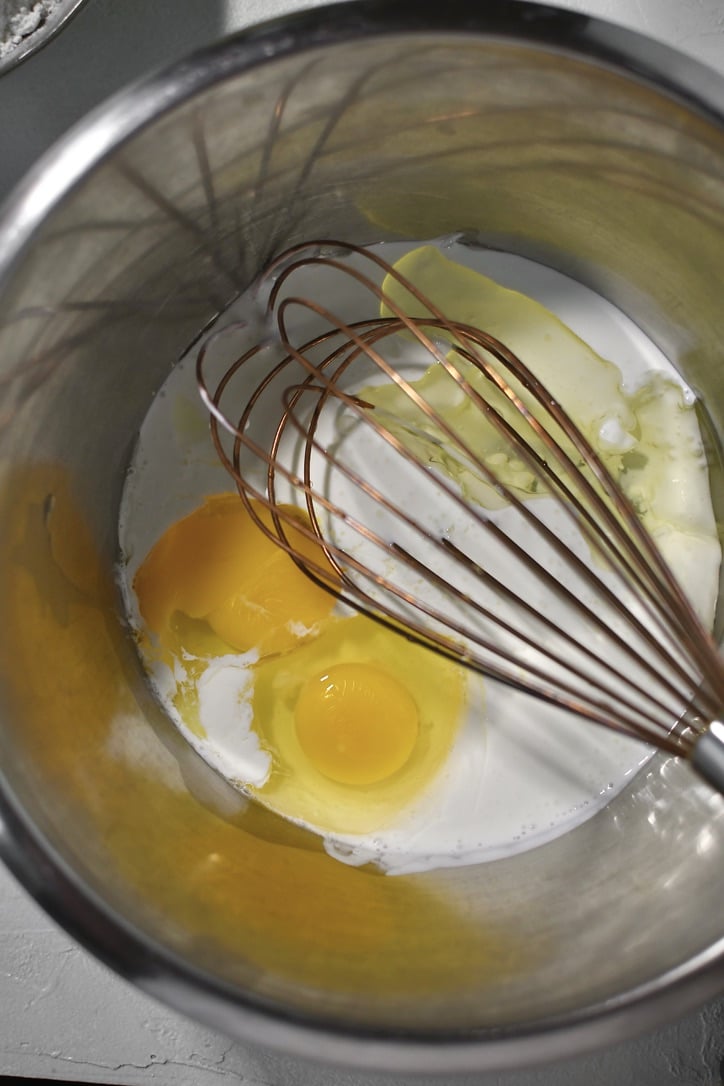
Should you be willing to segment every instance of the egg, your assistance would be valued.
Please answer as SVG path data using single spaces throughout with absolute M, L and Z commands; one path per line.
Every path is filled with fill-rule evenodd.
M 171 525 L 147 556 L 136 575 L 134 585 L 146 629 L 157 636 L 167 655 L 175 653 L 185 638 L 175 619 L 186 620 L 187 637 L 191 634 L 188 620 L 202 620 L 210 631 L 230 647 L 242 652 L 257 648 L 261 653 L 282 652 L 292 647 L 299 639 L 291 621 L 302 627 L 310 627 L 331 613 L 335 600 L 300 571 L 282 549 L 271 543 L 247 512 L 238 494 L 213 495 L 192 513 Z M 334 576 L 322 549 L 292 525 L 286 528 L 290 543 L 313 562 L 323 565 Z M 269 530 L 273 526 L 270 512 L 257 502 L 254 513 Z M 302 515 L 292 510 L 301 525 Z
M 354 662 L 327 667 L 304 682 L 295 700 L 294 714 L 295 732 L 301 750 L 311 764 L 329 780 L 351 785 L 371 785 L 387 779 L 407 763 L 417 742 L 419 733 L 419 712 L 416 702 L 405 687 L 377 664 Z
M 240 787 L 283 816 L 324 832 L 369 832 L 381 829 L 430 781 L 448 756 L 464 712 L 466 679 L 458 668 L 363 616 L 333 615 L 335 598 L 304 575 L 286 553 L 267 538 L 236 494 L 212 495 L 188 515 L 170 525 L 140 564 L 132 583 L 142 621 L 141 648 L 168 709 L 200 752 Z M 327 563 L 321 548 L 304 536 L 302 513 L 294 514 L 300 529 L 289 528 L 288 537 L 316 563 Z M 252 513 L 269 527 L 271 514 L 256 502 Z
M 374 864 L 387 874 L 404 874 L 507 857 L 566 833 L 607 804 L 651 757 L 651 749 L 476 676 L 362 616 L 344 611 L 270 542 L 249 517 L 211 447 L 195 385 L 195 352 L 190 352 L 175 368 L 144 420 L 123 495 L 119 532 L 123 551 L 118 575 L 145 669 L 168 716 L 205 761 L 239 790 L 321 838 L 331 858 L 350 865 Z M 620 312 L 585 287 L 530 261 L 445 241 L 425 247 L 382 246 L 382 256 L 402 259 L 401 269 L 456 317 L 482 323 L 521 354 L 539 361 L 560 399 L 581 416 L 586 432 L 636 504 L 705 622 L 710 623 L 717 599 L 720 552 L 693 395 L 657 348 Z M 413 358 L 417 381 L 431 401 L 461 424 L 479 430 L 467 407 Z M 489 491 L 453 458 L 444 467 L 466 496 L 504 518 Z M 533 497 L 530 477 L 504 449 L 488 449 L 508 481 L 526 499 Z M 326 305 L 355 317 L 343 283 L 324 284 Z M 393 390 L 376 389 L 364 397 L 384 404 L 392 415 L 404 415 L 404 404 Z M 243 297 L 225 317 L 253 322 L 253 301 Z M 359 459 L 365 471 L 385 470 L 362 444 Z M 303 514 L 298 537 L 317 563 L 326 560 L 305 538 Z M 420 511 L 413 490 L 407 499 L 413 515 Z M 299 333 L 310 339 L 317 331 L 312 325 Z M 534 496 L 539 509 L 550 499 Z M 234 340 L 228 360 L 239 353 Z

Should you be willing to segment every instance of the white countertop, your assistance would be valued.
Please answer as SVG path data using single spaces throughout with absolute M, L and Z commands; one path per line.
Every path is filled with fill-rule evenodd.
M 389 1080 L 327 1070 L 238 1045 L 163 1008 L 103 968 L 51 922 L 0 867 L 0 1075 L 100 1083 L 200 1086 L 232 1080 L 250 1086 L 357 1086 Z M 37 55 L 0 80 L 0 199 L 46 147 L 91 107 L 134 78 L 234 29 L 296 8 L 316 6 L 318 2 L 291 0 L 92 0 L 60 36 Z M 656 1034 L 602 1053 L 539 1071 L 458 1080 L 499 1086 L 710 1086 L 724 1083 L 724 998 Z M 607 18 L 656 37 L 724 71 L 724 0 L 558 0 L 559 6 Z M 405 1086 L 407 1079 L 388 1081 Z M 425 1079 L 432 1086 L 443 1080 Z

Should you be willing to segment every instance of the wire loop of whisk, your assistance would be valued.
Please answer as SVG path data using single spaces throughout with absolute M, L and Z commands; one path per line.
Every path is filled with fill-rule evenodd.
M 701 735 L 713 751 L 710 726 L 724 707 L 724 670 L 717 646 L 670 570 L 628 497 L 584 434 L 525 362 L 485 331 L 450 319 L 376 252 L 332 240 L 297 246 L 272 261 L 256 287 L 258 310 L 249 320 L 221 326 L 199 348 L 196 379 L 210 415 L 213 444 L 253 519 L 314 580 L 344 603 L 465 666 L 609 728 L 688 757 L 724 791 L 724 770 L 701 768 Z M 442 381 L 444 403 L 435 402 L 423 375 L 432 368 Z M 394 391 L 395 409 L 387 407 L 380 389 Z M 492 454 L 481 445 L 477 430 L 490 436 Z M 462 427 L 463 411 L 475 420 L 472 429 Z M 411 301 L 405 310 L 395 299 L 401 293 Z M 299 550 L 299 536 L 315 547 Z

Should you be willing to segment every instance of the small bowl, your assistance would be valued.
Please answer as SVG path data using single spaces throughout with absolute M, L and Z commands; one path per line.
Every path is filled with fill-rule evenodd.
M 61 31 L 87 0 L 58 0 L 54 3 L 50 0 L 43 0 L 32 4 L 32 9 L 41 9 L 37 24 L 29 24 L 27 31 L 21 35 L 16 45 L 0 56 L 0 76 L 9 71 L 41 49 L 52 38 Z
M 0 854 L 31 894 L 79 940 L 154 997 L 238 1040 L 351 1067 L 446 1076 L 539 1066 L 652 1029 L 724 991 L 724 802 L 674 759 L 658 755 L 605 810 L 548 844 L 489 864 L 389 878 L 336 862 L 294 827 L 282 830 L 258 805 L 241 806 L 152 701 L 116 595 L 119 501 L 139 426 L 175 362 L 223 307 L 252 282 L 271 253 L 311 238 L 412 242 L 464 233 L 469 242 L 536 260 L 594 289 L 636 323 L 701 395 L 712 452 L 724 446 L 724 306 L 724 79 L 695 62 L 636 34 L 581 14 L 518 1 L 353 0 L 275 20 L 209 48 L 113 98 L 50 150 L 6 203 L 0 230 Z M 718 471 L 714 509 L 724 522 L 724 484 Z

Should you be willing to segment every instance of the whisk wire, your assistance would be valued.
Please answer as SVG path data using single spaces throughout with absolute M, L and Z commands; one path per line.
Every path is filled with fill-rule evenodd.
M 436 419 L 436 423 L 451 443 L 461 449 L 477 470 L 496 486 L 497 490 L 506 501 L 517 508 L 536 529 L 543 534 L 548 542 L 556 549 L 565 553 L 567 559 L 590 580 L 594 573 L 567 546 L 561 538 L 557 536 L 524 505 L 508 487 L 498 481 L 487 466 L 467 443 L 462 441 L 455 429 L 446 423 L 441 426 L 431 405 L 399 374 L 395 372 L 394 376 L 397 386 L 424 412 L 427 417 Z M 342 366 L 332 379 L 327 376 L 322 366 L 310 365 L 304 348 L 298 351 L 289 340 L 284 322 L 280 319 L 280 330 L 284 336 L 283 347 L 313 374 L 322 380 L 329 395 L 333 395 L 346 403 L 348 407 L 352 408 L 390 444 L 398 455 L 406 459 L 420 470 L 427 471 L 427 466 L 419 463 L 398 439 L 387 429 L 379 425 L 372 416 L 363 414 L 360 409 L 359 401 L 347 396 L 336 384 L 342 371 Z M 371 346 L 369 338 L 359 334 L 357 327 L 339 323 L 339 331 L 343 336 L 348 337 L 347 342 L 355 344 L 355 351 L 345 360 L 345 366 L 354 360 L 354 355 L 364 348 L 367 356 L 388 375 L 392 369 L 386 362 Z M 636 618 L 633 614 L 627 614 L 625 618 L 636 627 L 637 632 L 646 638 L 650 648 L 657 652 L 662 651 L 662 646 Z M 318 452 L 325 454 L 331 463 L 347 476 L 350 482 L 359 487 L 365 487 L 364 482 L 357 476 L 353 476 L 346 467 L 316 443 L 312 443 Z M 555 480 L 569 499 L 564 506 L 566 511 L 582 509 L 580 502 L 572 495 L 563 482 L 554 475 Z M 296 418 L 289 400 L 285 400 L 285 407 L 300 436 L 305 437 L 308 424 Z M 444 481 L 438 480 L 439 487 L 460 505 L 465 505 L 464 498 L 451 485 L 446 485 Z M 671 663 L 674 669 L 682 678 L 691 684 L 692 676 L 684 670 L 678 660 L 672 658 Z M 368 490 L 368 493 L 381 505 L 391 511 L 392 507 L 381 492 Z M 466 511 L 475 517 L 480 527 L 491 530 L 495 527 L 478 513 L 468 510 L 466 505 Z M 505 429 L 509 433 L 509 424 L 489 404 L 485 405 Z M 313 503 L 315 496 L 309 488 L 305 490 L 310 517 L 314 515 Z M 538 575 L 542 577 L 546 573 L 531 554 L 527 554 L 526 558 L 536 569 Z M 330 321 L 332 314 L 322 306 L 314 306 L 314 312 Z M 595 622 L 600 629 L 607 629 L 594 612 L 586 609 L 588 618 Z M 397 510 L 395 514 L 412 528 L 420 526 Z M 596 578 L 599 589 L 607 594 L 611 602 L 613 598 L 611 592 L 600 579 Z M 520 438 L 520 451 L 533 454 L 533 451 L 524 439 Z M 474 394 L 474 398 L 478 400 L 478 393 L 465 381 L 463 386 L 466 393 Z M 469 629 L 456 626 L 456 632 L 468 638 L 472 636 Z M 655 673 L 643 656 L 638 661 L 653 674 Z M 597 499 L 595 492 L 587 485 L 587 490 L 591 501 Z M 515 543 L 508 537 L 501 537 L 504 544 L 513 547 Z M 562 586 L 549 577 L 549 583 L 554 584 L 558 591 L 562 591 Z M 570 459 L 561 451 L 568 469 L 572 467 Z M 622 558 L 626 572 L 630 573 L 630 564 Z M 297 297 L 287 300 L 291 303 L 299 304 Z M 601 513 L 609 513 L 605 506 L 601 506 Z M 594 535 L 590 542 L 597 545 L 598 541 Z M 617 521 L 611 520 L 612 527 L 618 527 Z M 583 607 L 581 600 L 575 601 L 579 607 Z M 377 538 L 378 545 L 387 546 Z M 569 601 L 573 600 L 572 595 L 568 593 Z M 616 637 L 618 644 L 622 644 L 621 639 Z M 660 624 L 659 616 L 655 613 L 655 617 Z M 406 321 L 404 326 L 409 327 L 410 322 Z M 314 423 L 309 428 L 311 434 Z M 525 408 L 521 404 L 521 413 Z M 461 598 L 459 592 L 456 598 Z M 491 612 L 486 612 L 489 618 Z M 372 540 L 368 534 L 367 539 Z M 393 330 L 397 330 L 393 324 Z
M 577 470 L 560 443 L 556 442 L 496 369 L 475 349 L 466 355 L 513 405 L 518 415 L 545 444 L 566 471 L 571 472 L 605 522 L 606 532 L 585 530 L 589 542 L 603 555 L 612 558 L 614 566 L 636 581 L 663 620 L 655 618 L 666 637 L 674 637 L 665 623 L 675 626 L 678 648 L 689 633 L 679 614 L 683 610 L 688 623 L 697 625 L 706 644 L 709 636 L 647 533 L 642 529 L 632 505 L 614 481 L 593 448 L 527 366 L 493 337 L 471 326 L 453 324 L 429 299 L 377 255 L 350 245 L 349 250 L 369 258 L 401 284 L 432 315 L 433 321 L 414 319 L 402 310 L 382 288 L 356 269 L 328 257 L 313 257 L 289 263 L 275 280 L 268 303 L 270 313 L 286 280 L 301 267 L 318 262 L 356 280 L 385 305 L 460 387 L 501 430 L 506 422 L 465 378 L 423 329 L 432 323 L 451 337 L 454 349 L 461 338 L 484 348 L 513 374 L 560 427 L 598 479 L 606 496 L 615 504 L 617 518 L 581 472 Z M 430 405 L 380 356 L 354 335 L 352 340 L 382 370 L 449 439 L 471 457 L 477 469 L 495 486 L 497 482 L 484 464 Z M 291 297 L 279 304 L 277 323 L 282 346 L 306 367 L 307 363 L 289 340 L 285 319 L 286 308 L 294 304 L 307 307 L 346 335 L 352 330 L 327 309 L 304 298 Z M 707 653 L 702 662 L 706 678 L 724 701 L 718 654 L 714 649 L 714 659 Z M 530 446 L 517 431 L 514 436 L 518 450 L 539 475 L 541 470 L 560 487 L 562 480 L 541 461 L 535 467 L 528 458 Z M 635 544 L 622 526 L 621 517 L 636 536 L 635 558 L 639 560 L 639 569 L 614 543 L 618 539 L 629 551 Z M 561 506 L 569 516 L 581 516 L 581 502 L 564 501 Z M 510 491 L 505 490 L 504 499 L 511 502 Z M 643 560 L 642 545 L 649 560 Z
M 276 344 L 267 334 L 228 365 L 211 393 L 205 373 L 214 336 L 200 350 L 196 366 L 199 388 L 210 413 L 213 444 L 254 520 L 317 583 L 357 610 L 458 662 L 606 726 L 689 756 L 724 702 L 724 672 L 716 646 L 635 511 L 593 446 L 531 370 L 492 335 L 448 318 L 395 268 L 371 251 L 332 241 L 294 247 L 271 263 L 262 284 L 268 317 L 275 316 Z M 571 541 L 536 509 L 537 500 L 521 497 L 465 435 L 381 351 L 400 336 L 409 338 L 433 362 L 541 485 L 536 492 L 553 500 L 596 561 L 585 561 Z M 366 434 L 429 490 L 428 505 L 459 511 L 467 528 L 483 532 L 522 576 L 516 586 L 472 554 L 460 540 L 418 517 L 382 478 L 374 483 L 348 460 L 344 438 L 338 445 L 322 431 L 329 410 Z M 383 315 L 348 321 L 318 301 L 288 289 L 294 277 L 313 268 L 345 277 L 373 299 Z M 509 511 L 505 524 L 468 498 L 463 487 L 434 462 L 439 452 L 490 489 Z M 351 380 L 359 362 L 396 387 L 410 406 L 400 417 L 391 416 Z M 423 314 L 408 312 L 369 276 L 337 255 L 369 262 L 404 289 Z M 234 421 L 222 406 L 237 375 L 261 363 L 262 373 Z M 276 401 L 277 424 L 255 437 L 255 419 Z M 300 552 L 289 530 L 320 546 L 319 561 Z M 540 603 L 541 593 L 578 624 L 572 629 Z M 308 519 L 282 501 L 285 488 L 300 499 Z M 312 336 L 298 337 L 292 329 L 313 322 L 324 328 Z M 343 506 L 336 490 L 358 496 L 361 508 Z M 313 483 L 316 466 L 324 466 L 324 486 Z M 264 482 L 255 482 L 254 462 L 264 466 Z M 254 502 L 270 511 L 271 525 L 260 517 Z M 494 400 L 498 395 L 511 411 L 515 425 Z M 474 373 L 491 386 L 490 398 L 473 378 Z M 381 518 L 378 529 L 365 516 L 370 508 Z M 527 542 L 509 527 L 519 522 Z M 557 574 L 554 559 L 566 569 L 566 579 Z M 625 658 L 630 674 L 623 676 L 619 660 Z M 233 439 L 228 452 L 222 431 Z
M 322 495 L 316 494 L 308 479 L 310 449 L 315 446 L 320 453 L 323 449 L 314 440 L 315 424 L 314 417 L 311 424 L 306 424 L 294 414 L 293 405 L 303 392 L 322 393 L 315 409 L 315 417 L 318 417 L 324 398 L 336 392 L 331 382 L 321 387 L 311 384 L 312 378 L 310 373 L 305 384 L 285 390 L 285 411 L 283 421 L 275 436 L 272 446 L 270 462 L 270 472 L 271 500 L 269 505 L 272 510 L 277 510 L 275 527 L 280 538 L 291 548 L 282 527 L 273 491 L 273 472 L 280 467 L 274 455 L 280 436 L 281 429 L 290 422 L 307 438 L 305 452 L 305 473 L 303 481 L 291 476 L 293 481 L 298 482 L 308 499 L 317 498 L 331 513 L 345 517 L 346 522 L 366 536 L 367 540 L 383 547 L 388 546 L 384 541 L 365 526 L 353 521 L 347 514 L 337 508 Z M 567 667 L 579 678 L 584 677 L 579 669 L 572 668 L 571 664 L 544 647 L 539 645 L 494 615 L 488 610 L 484 609 L 454 588 L 446 586 L 457 598 L 473 607 L 481 614 L 496 621 L 502 627 L 552 662 Z M 362 600 L 373 605 L 375 600 L 367 593 L 362 592 L 341 569 L 337 560 L 342 557 L 360 573 L 369 576 L 369 570 L 355 559 L 327 542 L 324 549 L 335 565 L 341 577 L 348 586 L 353 589 L 355 604 Z M 404 593 L 396 586 L 388 581 L 382 581 L 378 578 L 376 583 L 405 602 L 413 604 L 417 610 L 422 611 L 430 618 L 440 622 L 445 617 L 419 599 L 411 597 L 409 593 Z M 353 474 L 346 464 L 340 463 L 327 450 L 327 457 L 357 486 L 364 487 L 374 500 L 389 507 L 389 504 L 382 493 L 374 490 L 360 477 Z M 452 625 L 448 618 L 446 624 L 467 641 L 475 640 L 479 647 L 501 656 L 499 648 L 489 641 L 483 640 L 471 631 L 470 627 L 457 623 Z M 539 680 L 541 695 L 550 700 L 553 694 L 546 680 L 547 676 L 543 670 L 529 666 L 529 672 Z M 618 698 L 619 702 L 632 709 L 636 709 L 635 704 L 629 699 L 624 698 L 609 685 L 598 683 L 597 687 L 605 694 Z M 571 704 L 572 698 L 582 711 L 580 690 L 567 683 L 563 688 L 567 699 L 566 704 Z M 649 734 L 648 730 L 629 715 L 627 720 L 628 728 L 645 739 Z M 427 575 L 428 579 L 436 579 L 441 583 L 441 578 L 432 570 L 407 555 L 407 560 Z M 510 597 L 533 614 L 533 609 L 511 591 Z M 593 708 L 598 719 L 607 707 L 600 700 Z M 557 633 L 565 636 L 565 632 L 548 620 L 544 619 L 545 624 Z M 312 541 L 320 536 L 321 532 L 317 524 L 314 530 L 306 533 Z M 496 674 L 499 678 L 510 681 L 511 677 L 510 673 L 499 669 Z M 419 526 L 413 519 L 398 513 L 411 527 L 419 529 Z M 470 559 L 461 552 L 455 551 L 457 559 L 471 565 Z M 436 540 L 427 535 L 433 541 L 450 550 L 450 541 Z M 321 566 L 314 566 L 313 572 L 319 577 L 323 577 L 325 572 Z M 480 657 L 471 655 L 469 663 L 481 665 L 482 661 Z M 356 406 L 356 399 L 339 394 L 352 406 Z M 603 660 L 598 663 L 615 675 L 614 669 L 609 667 Z M 442 643 L 457 652 L 461 651 L 446 640 Z M 505 587 L 495 578 L 494 582 L 501 593 Z M 310 515 L 316 518 L 316 511 L 314 505 L 310 503 Z M 650 724 L 654 722 L 654 717 L 650 714 L 643 714 Z M 506 653 L 505 658 L 509 663 L 514 663 L 514 658 Z M 595 660 L 595 654 L 584 648 L 591 660 Z M 292 520 L 296 531 L 306 531 Z M 269 534 L 263 522 L 256 520 L 260 527 Z M 386 434 L 391 441 L 397 445 L 394 435 Z M 572 596 L 572 602 L 579 606 L 583 605 Z M 399 546 L 395 546 L 396 553 L 403 553 Z M 407 450 L 401 447 L 401 452 L 407 457 Z M 476 569 L 481 575 L 485 573 L 476 565 Z M 307 568 L 312 568 L 306 559 Z M 643 694 L 642 688 L 636 687 Z M 563 586 L 556 586 L 561 590 Z M 574 643 L 571 637 L 570 644 Z

